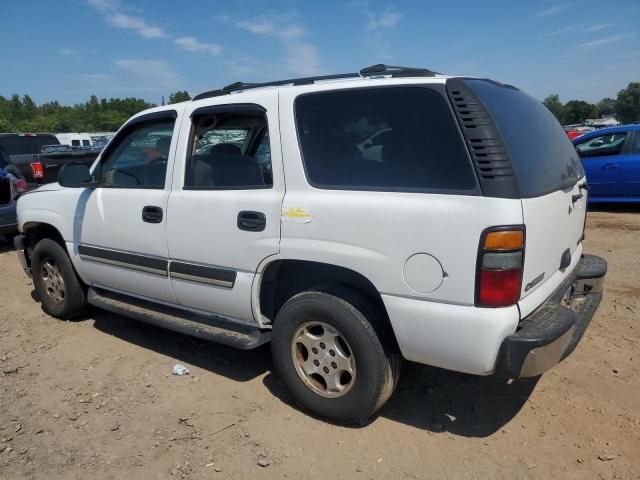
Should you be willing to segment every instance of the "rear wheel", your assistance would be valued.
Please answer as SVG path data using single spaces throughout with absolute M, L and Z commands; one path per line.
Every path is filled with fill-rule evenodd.
M 380 315 L 370 303 L 356 292 L 346 288 L 328 288 L 305 291 L 291 298 L 279 311 L 274 323 L 272 345 L 275 369 L 282 380 L 298 402 L 307 409 L 321 416 L 335 421 L 353 423 L 363 422 L 376 412 L 388 400 L 396 386 L 401 362 L 399 356 L 384 330 Z
M 87 306 L 85 290 L 74 270 L 69 257 L 61 245 L 50 239 L 42 239 L 36 244 L 31 257 L 31 263 L 34 286 L 42 305 L 43 310 L 49 315 L 62 319 L 73 319 L 85 313 Z

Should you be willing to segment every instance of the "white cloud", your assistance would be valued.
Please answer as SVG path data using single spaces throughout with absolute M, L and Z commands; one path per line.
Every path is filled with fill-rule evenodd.
M 113 75 L 96 73 L 84 73 L 77 76 L 81 79 L 83 80 L 94 81 L 101 81 L 110 80 L 114 78 Z
M 204 42 L 193 36 L 175 36 L 168 33 L 161 27 L 149 24 L 145 19 L 140 16 L 134 16 L 121 12 L 127 8 L 122 6 L 120 0 L 86 0 L 89 5 L 93 7 L 101 13 L 109 25 L 116 28 L 131 30 L 146 39 L 172 39 L 173 43 L 179 48 L 186 51 L 216 55 L 220 54 L 222 48 L 220 44 L 209 42 Z
M 257 35 L 261 35 L 273 38 L 284 48 L 286 68 L 291 74 L 309 76 L 321 73 L 319 55 L 317 47 L 307 40 L 307 32 L 302 26 L 296 23 L 294 15 L 267 15 L 237 22 L 236 27 Z
M 592 33 L 600 31 L 614 26 L 616 24 L 610 23 L 596 24 L 592 25 L 588 23 L 584 23 L 580 24 L 570 25 L 557 30 L 545 33 L 542 36 L 544 37 L 555 36 L 568 33 Z
M 148 25 L 141 17 L 135 17 L 123 14 L 113 14 L 106 17 L 109 24 L 117 28 L 130 29 L 135 31 L 144 38 L 165 38 L 169 36 L 159 27 Z
M 86 0 L 90 5 L 98 9 L 103 10 L 115 10 L 119 5 L 118 0 Z
M 212 55 L 219 55 L 223 49 L 220 45 L 213 43 L 207 43 L 201 42 L 194 37 L 179 37 L 174 39 L 174 43 L 180 48 L 186 51 L 195 52 L 203 52 L 208 53 Z
M 79 53 L 75 50 L 70 48 L 64 47 L 62 47 L 58 49 L 58 53 L 59 55 L 72 56 L 76 55 Z
M 603 24 L 599 24 L 593 25 L 584 29 L 585 32 L 593 33 L 598 31 L 612 27 L 615 24 L 609 23 L 605 23 Z
M 627 33 L 623 34 L 615 35 L 594 40 L 582 43 L 578 45 L 578 49 L 586 50 L 595 48 L 607 45 L 631 38 L 635 36 L 635 33 Z
M 390 11 L 386 11 L 381 13 L 375 13 L 370 11 L 366 13 L 369 18 L 368 23 L 366 30 L 368 31 L 372 31 L 380 29 L 391 29 L 395 27 L 399 22 L 403 15 L 397 12 Z
M 570 4 L 558 4 L 539 11 L 534 14 L 534 18 L 541 18 L 550 16 L 555 15 L 562 12 L 567 9 L 572 5 Z
M 355 0 L 347 5 L 359 10 L 366 19 L 366 23 L 363 40 L 375 54 L 377 58 L 384 60 L 392 58 L 390 43 L 387 36 L 390 31 L 396 27 L 404 15 L 392 8 L 388 8 L 382 11 L 373 11 L 368 0 Z
M 148 84 L 149 87 L 176 88 L 180 87 L 181 83 L 181 78 L 166 62 L 161 60 L 139 59 L 125 59 L 116 61 L 116 65 L 124 71 L 132 75 L 138 82 Z

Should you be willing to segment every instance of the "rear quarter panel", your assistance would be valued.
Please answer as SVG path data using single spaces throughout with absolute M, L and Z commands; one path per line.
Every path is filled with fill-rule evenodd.
M 283 89 L 280 98 L 280 111 L 283 155 L 287 188 L 283 206 L 281 250 L 279 257 L 318 261 L 342 266 L 356 271 L 368 278 L 380 293 L 462 305 L 474 305 L 476 259 L 481 231 L 490 226 L 522 223 L 521 201 L 462 195 L 334 190 L 312 188 L 307 182 L 298 145 L 293 110 L 294 92 L 290 89 Z M 439 287 L 430 292 L 418 292 L 405 283 L 404 270 L 406 259 L 418 253 L 426 253 L 436 258 L 442 267 L 444 277 Z M 309 212 L 305 219 L 289 217 L 286 213 L 292 211 Z

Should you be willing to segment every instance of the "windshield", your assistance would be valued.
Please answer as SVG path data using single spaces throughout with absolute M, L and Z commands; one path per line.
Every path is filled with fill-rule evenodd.
M 507 148 L 516 174 L 522 197 L 536 197 L 573 186 L 584 174 L 580 158 L 565 132 L 554 116 L 541 102 L 519 90 L 484 80 L 466 80 L 465 82 L 476 94 L 489 112 Z

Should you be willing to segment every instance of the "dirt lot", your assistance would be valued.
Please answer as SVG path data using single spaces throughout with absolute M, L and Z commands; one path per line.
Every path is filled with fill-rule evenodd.
M 88 320 L 62 323 L 44 315 L 32 297 L 32 286 L 6 243 L 0 247 L 0 479 L 81 478 L 193 479 L 228 478 L 352 478 L 356 479 L 425 478 L 583 479 L 640 478 L 640 329 L 637 320 L 640 309 L 640 209 L 596 210 L 589 216 L 586 249 L 609 260 L 606 297 L 580 346 L 570 358 L 538 380 L 507 383 L 411 364 L 405 366 L 399 389 L 377 419 L 363 428 L 346 428 L 319 421 L 298 411 L 272 371 L 268 348 L 243 353 L 97 311 Z M 191 375 L 180 377 L 169 374 L 173 365 L 180 362 L 191 368 Z

